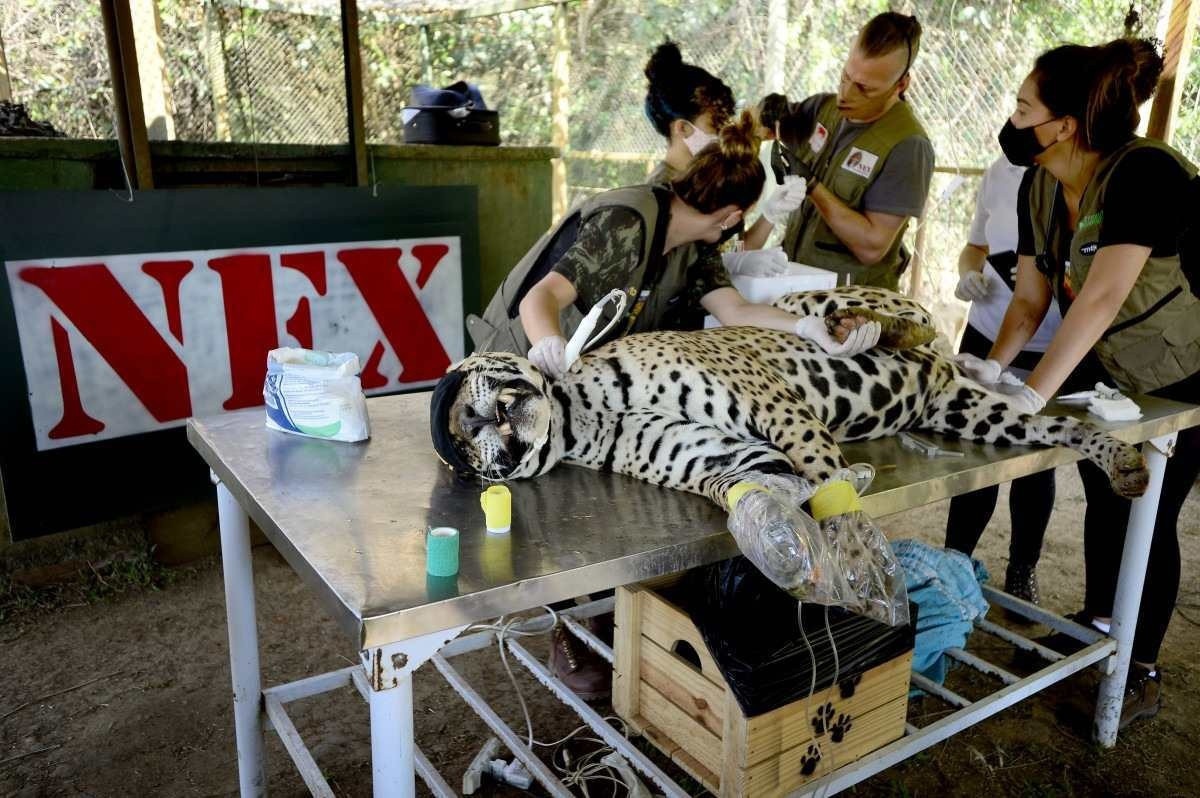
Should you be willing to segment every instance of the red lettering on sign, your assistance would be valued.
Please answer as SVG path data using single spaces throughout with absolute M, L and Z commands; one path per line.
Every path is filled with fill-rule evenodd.
M 416 283 L 419 289 L 423 289 L 438 264 L 449 251 L 449 247 L 444 244 L 429 244 L 427 245 L 415 245 L 412 249 L 412 254 L 418 259 L 420 266 Z
M 142 265 L 143 272 L 157 281 L 162 289 L 167 315 L 169 329 L 179 343 L 183 343 L 183 333 L 180 300 L 180 283 L 193 267 L 192 261 L 175 260 L 173 261 L 149 261 Z
M 326 292 L 325 254 L 321 252 L 284 253 L 280 259 L 282 266 L 298 271 L 307 277 L 319 296 L 324 296 Z M 286 331 L 297 339 L 301 347 L 312 349 L 314 339 L 311 321 L 311 310 L 308 298 L 302 296 L 293 314 L 285 324 Z
M 281 255 L 280 261 L 282 266 L 298 271 L 305 275 L 317 290 L 318 295 L 322 296 L 326 295 L 326 280 L 325 257 L 324 252 L 311 252 L 287 253 Z
M 376 341 L 373 350 L 361 372 L 360 377 L 361 384 L 364 390 L 369 390 L 387 385 L 388 379 L 379 370 L 378 366 L 386 350 L 382 342 Z
M 98 433 L 106 427 L 103 423 L 87 414 L 83 407 L 68 333 L 57 320 L 51 318 L 53 339 L 59 374 L 63 404 L 63 417 L 48 433 L 50 439 L 60 439 Z
M 285 326 L 286 331 L 295 338 L 302 348 L 314 349 L 309 298 L 303 297 L 299 300 L 295 313 L 286 321 Z
M 186 418 L 192 414 L 186 367 L 116 280 L 104 264 L 88 264 L 69 268 L 28 267 L 17 272 L 20 279 L 41 289 L 66 316 L 137 397 L 156 420 L 162 422 Z M 75 378 L 64 373 L 60 356 L 59 377 L 62 385 Z
M 401 249 L 392 247 L 340 250 L 336 256 L 344 264 L 404 368 L 398 382 L 409 383 L 436 380 L 442 376 L 450 364 L 450 360 L 399 265 Z
M 224 305 L 232 388 L 231 396 L 222 403 L 226 410 L 258 406 L 262 403 L 262 388 L 266 370 L 267 353 L 278 346 L 278 339 L 270 260 L 269 255 L 248 253 L 212 259 L 208 265 L 220 275 Z

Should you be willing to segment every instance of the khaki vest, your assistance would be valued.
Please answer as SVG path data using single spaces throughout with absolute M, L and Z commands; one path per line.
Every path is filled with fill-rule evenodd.
M 1178 255 L 1149 258 L 1113 322 L 1093 348 L 1101 362 L 1122 390 L 1144 394 L 1173 384 L 1200 371 L 1200 302 L 1191 291 Z M 1077 227 L 1072 237 L 1062 286 L 1054 289 L 1067 291 L 1070 300 L 1083 289 L 1091 268 L 1104 215 L 1105 192 L 1116 165 L 1132 150 L 1151 147 L 1168 153 L 1194 177 L 1197 168 L 1169 146 L 1151 139 L 1136 138 L 1100 162 L 1081 199 Z M 1056 179 L 1044 169 L 1038 169 L 1031 182 L 1029 206 L 1036 253 L 1047 253 L 1055 244 L 1048 240 L 1055 197 L 1059 188 Z
M 810 140 L 798 144 L 796 157 L 812 169 L 814 177 L 853 210 L 861 212 L 863 196 L 882 170 L 884 164 L 895 145 L 913 136 L 928 140 L 928 136 L 906 102 L 898 102 L 884 115 L 834 153 L 832 145 L 842 119 L 837 110 L 837 100 L 834 94 L 821 103 Z M 901 243 L 908 221 L 902 224 L 891 247 L 876 264 L 868 266 L 861 263 L 825 222 L 812 202 L 807 202 L 789 220 L 783 246 L 790 260 L 848 275 L 854 284 L 874 285 L 895 290 L 908 261 L 908 254 Z M 876 160 L 873 164 L 866 163 L 873 155 Z M 856 160 L 850 164 L 852 153 Z
M 661 239 L 656 234 L 660 223 L 666 224 L 668 220 L 660 217 L 660 205 L 653 186 L 643 185 L 607 191 L 580 202 L 546 233 L 509 273 L 486 308 L 482 318 L 471 314 L 467 319 L 467 327 L 476 352 L 505 351 L 525 356 L 530 346 L 518 314 L 520 301 L 540 276 L 525 284 L 532 270 L 541 262 L 541 276 L 549 273 L 554 264 L 543 264 L 543 254 L 555 244 L 561 231 L 572 238 L 559 247 L 563 253 L 577 236 L 581 224 L 600 209 L 613 206 L 625 207 L 637 214 L 643 225 L 642 250 L 639 262 L 631 271 L 621 270 L 622 285 L 614 283 L 611 288 L 622 288 L 629 298 L 622 319 L 614 327 L 608 339 L 629 333 L 657 329 L 670 309 L 672 299 L 678 301 L 686 284 L 687 269 L 697 258 L 697 245 L 678 246 L 666 255 L 657 279 L 647 273 L 647 267 L 654 263 L 653 250 L 656 240 L 661 247 Z M 564 337 L 570 338 L 590 308 L 577 303 L 561 311 L 560 324 Z M 615 303 L 608 303 L 595 329 L 597 333 L 606 326 L 616 311 Z M 653 285 L 645 285 L 648 279 L 653 279 Z

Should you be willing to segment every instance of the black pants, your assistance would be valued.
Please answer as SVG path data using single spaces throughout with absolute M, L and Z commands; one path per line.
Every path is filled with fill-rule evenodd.
M 1055 477 L 1052 469 L 1016 479 L 1012 483 L 1009 500 L 1012 528 L 1009 550 L 1010 563 L 1031 566 L 1037 565 L 1055 499 Z M 1000 487 L 992 486 L 952 498 L 950 505 L 945 542 L 946 546 L 971 556 L 994 512 Z M 965 330 L 959 352 L 986 358 L 994 342 L 968 324 Z M 1040 354 L 1022 351 L 1013 362 L 1012 366 L 1032 371 L 1040 358 Z
M 1155 663 L 1177 601 L 1181 567 L 1177 525 L 1182 506 L 1200 473 L 1200 426 L 1179 432 L 1174 454 L 1167 463 L 1156 524 L 1154 530 L 1132 653 L 1134 661 Z M 1132 503 L 1113 493 L 1107 475 L 1090 462 L 1082 461 L 1078 466 L 1088 501 L 1084 523 L 1086 588 L 1085 611 L 1094 616 L 1109 617 L 1112 613 L 1127 523 Z M 1183 381 L 1156 392 L 1156 396 L 1194 404 L 1200 403 L 1200 372 Z

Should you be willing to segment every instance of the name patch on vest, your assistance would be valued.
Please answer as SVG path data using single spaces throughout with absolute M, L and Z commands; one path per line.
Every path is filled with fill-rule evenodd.
M 819 122 L 817 122 L 814 130 L 809 140 L 809 144 L 811 149 L 814 154 L 819 153 L 822 151 L 828 139 L 828 129 Z
M 850 152 L 841 168 L 863 178 L 869 178 L 878 160 L 878 156 L 856 147 L 852 147 Z
M 1093 256 L 1097 251 L 1099 247 L 1097 240 L 1082 245 L 1080 249 L 1080 253 L 1085 256 Z

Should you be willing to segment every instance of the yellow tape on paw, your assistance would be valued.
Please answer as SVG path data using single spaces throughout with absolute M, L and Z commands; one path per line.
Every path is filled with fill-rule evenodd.
M 764 487 L 756 483 L 745 481 L 734 484 L 727 492 L 726 497 L 727 506 L 731 512 L 736 507 L 739 501 L 748 493 L 755 491 L 767 491 Z
M 810 503 L 813 518 L 818 521 L 862 509 L 857 492 L 851 483 L 843 480 L 827 483 L 817 490 L 811 498 Z

